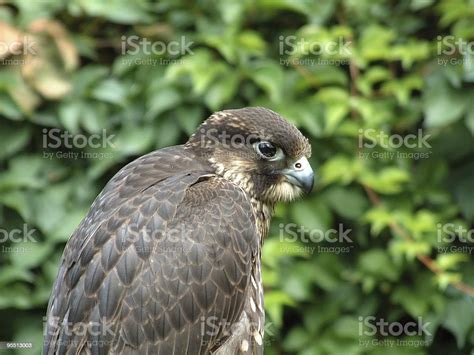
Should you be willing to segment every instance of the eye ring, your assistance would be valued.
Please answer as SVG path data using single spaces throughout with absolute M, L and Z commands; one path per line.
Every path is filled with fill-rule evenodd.
M 266 158 L 270 158 L 274 157 L 277 151 L 276 147 L 271 143 L 266 141 L 262 141 L 264 142 L 259 142 L 256 147 L 257 147 L 257 150 L 260 154 L 261 155 Z
M 268 141 L 260 141 L 254 144 L 254 148 L 258 155 L 264 159 L 269 160 L 275 160 L 279 159 L 283 157 L 283 153 L 281 149 L 272 143 Z

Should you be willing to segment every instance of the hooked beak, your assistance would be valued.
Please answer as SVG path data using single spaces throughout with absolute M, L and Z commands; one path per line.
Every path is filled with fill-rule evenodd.
M 310 193 L 313 187 L 314 181 L 314 173 L 306 157 L 302 157 L 297 161 L 292 164 L 291 167 L 282 170 L 281 172 L 286 178 L 288 182 L 299 187 L 306 193 Z

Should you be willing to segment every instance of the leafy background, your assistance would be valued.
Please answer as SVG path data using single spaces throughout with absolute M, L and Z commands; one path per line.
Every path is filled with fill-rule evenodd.
M 353 0 L 301 1 L 279 0 L 235 1 L 68 0 L 0 1 L 0 207 L 2 237 L 0 285 L 0 339 L 34 343 L 34 349 L 24 353 L 40 353 L 43 317 L 64 244 L 98 193 L 119 168 L 143 153 L 165 146 L 182 143 L 201 121 L 215 110 L 255 105 L 270 107 L 292 121 L 309 136 L 313 149 L 312 164 L 318 173 L 317 191 L 303 201 L 278 207 L 263 254 L 267 317 L 266 354 L 471 354 L 474 343 L 474 295 L 474 263 L 469 252 L 440 252 L 439 246 L 473 246 L 457 237 L 449 243 L 439 239 L 440 227 L 450 224 L 472 230 L 474 214 L 474 63 L 471 51 L 440 52 L 442 39 L 451 36 L 468 42 L 474 39 L 474 2 L 470 0 L 357 1 Z M 361 346 L 360 341 L 392 337 L 360 335 L 360 318 L 369 316 L 404 324 L 421 318 L 430 324 L 431 337 L 400 336 L 407 341 L 427 340 L 426 346 Z M 90 147 L 45 147 L 44 137 L 55 128 L 74 134 L 112 134 L 114 144 L 101 149 Z M 135 36 L 155 42 L 192 41 L 191 51 L 182 55 L 138 53 L 122 53 L 123 37 Z M 291 223 L 315 231 L 349 228 L 352 242 L 318 243 L 291 240 L 280 228 Z M 379 139 L 372 149 L 360 144 L 374 139 L 367 132 L 405 135 L 422 133 L 431 145 L 388 147 Z M 350 51 L 308 53 L 308 44 L 342 43 L 350 43 Z M 25 228 L 33 231 L 34 241 L 6 241 L 4 233 Z M 350 247 L 345 253 L 309 251 L 308 247 Z M 20 55 L 14 41 L 35 43 L 35 50 Z M 69 152 L 95 154 L 90 159 L 59 156 Z M 300 43 L 288 54 L 289 47 L 281 41 L 296 37 Z M 421 158 L 399 158 L 400 153 L 420 154 Z M 398 157 L 374 156 L 390 152 Z M 149 64 L 150 59 L 161 61 L 156 65 Z

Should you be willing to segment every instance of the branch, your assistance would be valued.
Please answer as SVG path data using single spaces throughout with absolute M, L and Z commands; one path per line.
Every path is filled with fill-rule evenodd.
M 349 68 L 351 83 L 351 97 L 356 97 L 358 94 L 356 83 L 360 73 L 358 67 L 351 58 L 349 61 Z M 434 260 L 429 256 L 421 254 L 416 254 L 416 258 L 427 268 L 436 275 L 442 274 L 443 270 L 439 268 Z M 472 297 L 474 297 L 474 288 L 467 284 L 461 281 L 453 281 L 448 283 L 463 293 Z M 395 221 L 393 221 L 388 225 L 392 232 L 399 235 L 407 241 L 411 241 L 415 240 Z M 381 203 L 380 198 L 375 191 L 363 183 L 362 185 L 373 205 L 380 205 Z M 351 110 L 351 117 L 356 118 L 357 113 L 353 110 Z M 352 46 L 354 42 L 352 37 L 348 38 Z M 359 144 L 358 146 L 358 152 L 360 149 Z M 341 18 L 344 23 L 344 18 Z
M 420 254 L 416 254 L 416 258 L 425 266 L 436 275 L 442 274 L 443 270 L 439 268 L 434 260 L 430 257 L 426 255 Z M 474 297 L 474 288 L 467 284 L 461 281 L 454 281 L 449 283 L 451 285 L 463 293 L 472 297 Z M 401 236 L 404 240 L 411 241 L 415 240 L 398 224 L 394 221 L 389 223 L 389 227 L 392 232 Z M 363 186 L 369 198 L 373 205 L 377 206 L 381 204 L 379 196 L 369 187 L 363 184 Z

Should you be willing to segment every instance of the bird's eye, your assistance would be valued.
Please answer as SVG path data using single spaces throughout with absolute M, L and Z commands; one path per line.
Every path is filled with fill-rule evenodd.
M 277 152 L 277 148 L 272 143 L 268 142 L 261 142 L 256 145 L 257 152 L 265 158 L 271 158 L 275 156 Z

